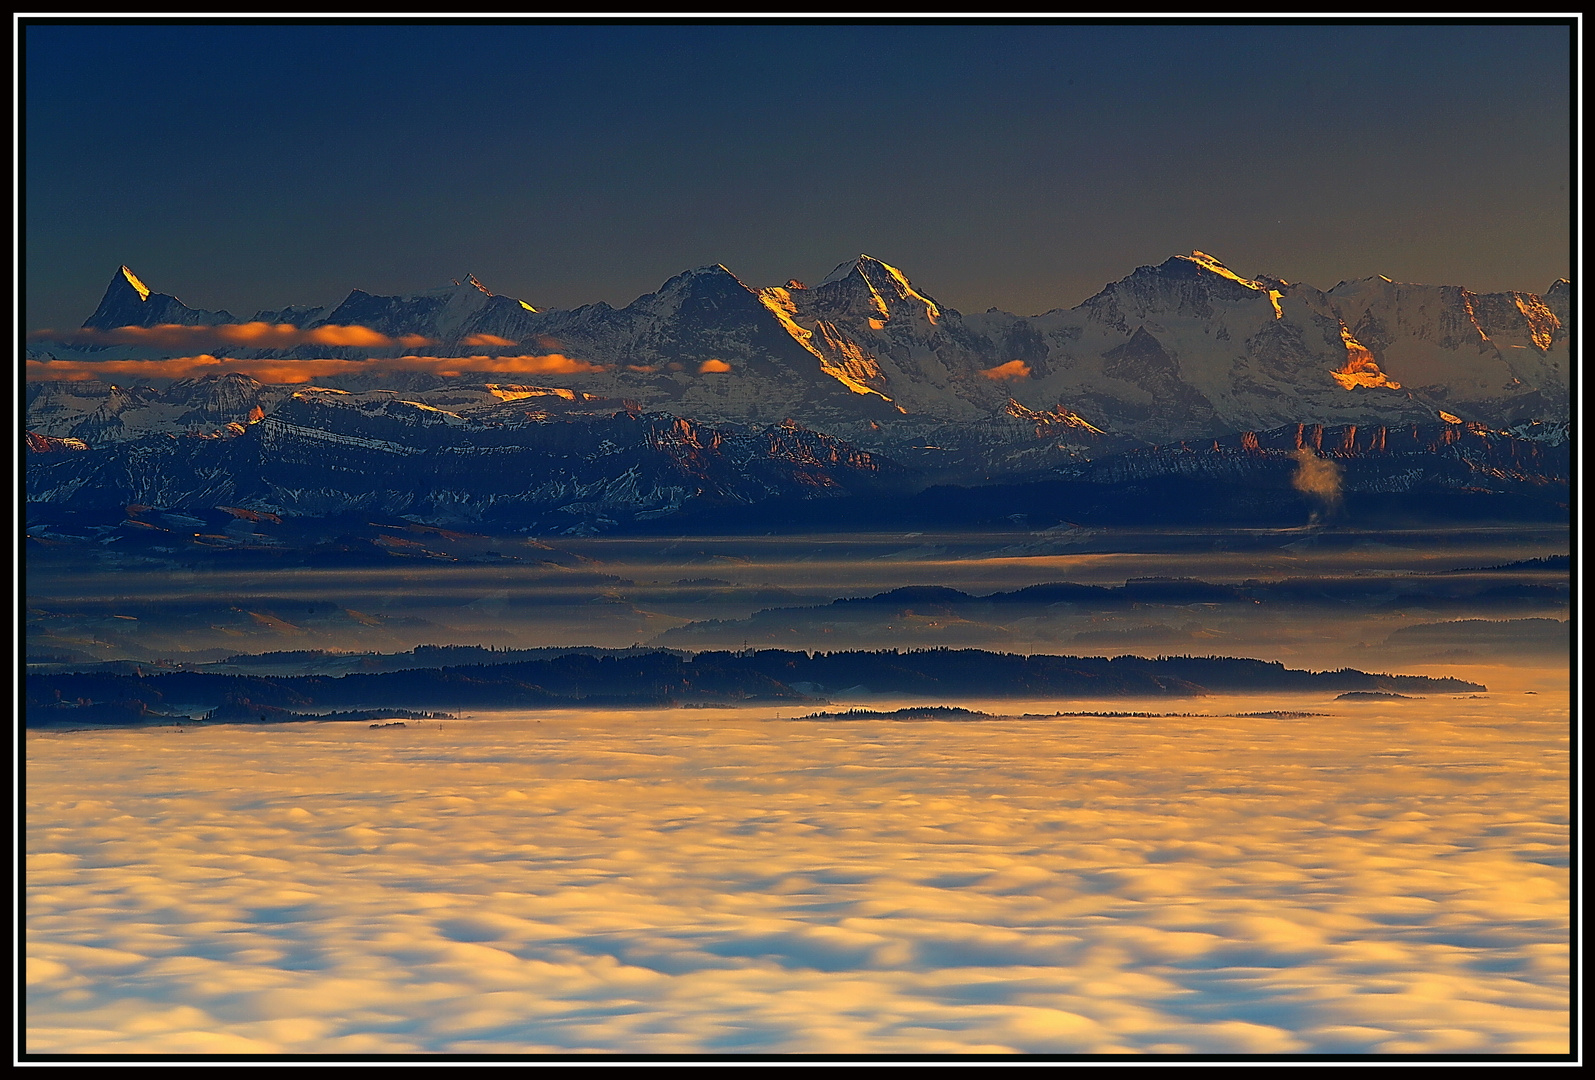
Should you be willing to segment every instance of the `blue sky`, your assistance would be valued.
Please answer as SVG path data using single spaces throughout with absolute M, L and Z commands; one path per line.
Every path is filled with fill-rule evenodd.
M 27 328 L 80 324 L 118 265 L 128 263 L 154 288 L 247 317 L 260 307 L 332 301 L 356 286 L 375 292 L 425 289 L 471 270 L 492 288 L 549 307 L 628 302 L 682 269 L 721 261 L 754 286 L 818 277 L 863 251 L 901 266 L 924 289 L 956 309 L 1031 312 L 1072 305 L 1135 267 L 1200 247 L 1240 270 L 1319 284 L 1369 275 L 1536 292 L 1570 271 L 1571 30 L 1566 26 L 888 25 L 29 25 L 24 32 Z

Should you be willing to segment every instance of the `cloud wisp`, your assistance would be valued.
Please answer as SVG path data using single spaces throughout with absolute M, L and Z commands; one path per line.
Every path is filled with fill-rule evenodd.
M 175 350 L 204 350 L 232 347 L 267 349 L 290 348 L 307 345 L 337 346 L 368 349 L 417 348 L 436 343 L 431 339 L 417 334 L 390 336 L 361 325 L 326 325 L 304 330 L 289 324 L 271 324 L 259 321 L 239 324 L 197 325 L 161 324 L 149 327 L 126 326 L 104 331 L 87 327 L 63 333 L 51 330 L 36 331 L 28 336 L 36 340 L 52 340 L 95 345 L 132 345 Z M 493 340 L 473 341 L 466 338 L 465 345 L 512 345 L 516 343 L 488 335 L 472 335 Z
M 1011 381 L 1029 378 L 1033 372 L 1028 364 L 1021 360 L 1013 360 L 984 370 L 980 373 L 985 378 L 995 381 Z
M 1298 464 L 1298 470 L 1292 477 L 1292 486 L 1297 490 L 1321 500 L 1328 510 L 1334 510 L 1340 505 L 1342 497 L 1342 471 L 1338 463 L 1319 456 L 1311 447 L 1302 446 L 1295 451 L 1294 456 Z
M 356 360 L 333 358 L 295 360 L 278 358 L 244 359 L 204 354 L 156 360 L 26 360 L 25 369 L 27 381 L 54 381 L 182 379 L 233 372 L 248 375 L 264 383 L 299 384 L 330 376 L 400 372 L 423 372 L 448 377 L 469 373 L 564 375 L 602 372 L 608 367 L 556 353 L 546 354 L 453 356 L 407 355 Z
M 903 723 L 778 721 L 772 711 L 519 714 L 378 730 L 346 723 L 29 734 L 29 1049 L 40 1052 L 269 1053 L 555 1052 L 1056 1053 L 1565 1053 L 1568 1038 L 1566 700 L 1549 677 L 1485 697 L 1348 704 L 1253 698 L 1202 702 L 1204 714 L 1309 706 L 1329 716 Z

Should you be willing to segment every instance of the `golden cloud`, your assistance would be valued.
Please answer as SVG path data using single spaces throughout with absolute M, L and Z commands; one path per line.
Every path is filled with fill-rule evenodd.
M 703 362 L 698 369 L 699 373 L 724 373 L 731 372 L 732 368 L 730 364 L 720 359 L 710 359 Z
M 468 347 L 514 347 L 518 342 L 495 335 L 484 333 L 475 333 L 467 336 L 461 340 L 461 345 Z
M 1297 473 L 1292 478 L 1292 485 L 1301 492 L 1316 496 L 1332 507 L 1339 503 L 1342 494 L 1341 467 L 1332 460 L 1319 457 L 1311 448 L 1304 446 L 1297 449 L 1294 454 L 1299 466 Z
M 320 344 L 366 348 L 378 348 L 392 346 L 394 340 L 371 329 L 361 326 L 339 326 L 329 325 L 316 328 L 307 332 L 309 341 Z
M 982 371 L 981 374 L 988 379 L 998 381 L 1024 379 L 1031 377 L 1031 369 L 1028 364 L 1021 360 L 1013 360 Z
M 418 348 L 434 342 L 420 335 L 405 335 L 396 339 L 364 326 L 331 324 L 306 330 L 284 323 L 256 322 L 199 326 L 160 324 L 150 327 L 126 326 L 108 330 L 85 328 L 61 334 L 48 330 L 35 332 L 30 338 L 72 341 L 91 344 L 122 344 L 181 350 L 228 347 L 286 348 L 310 344 L 376 349 L 393 347 Z
M 28 381 L 80 381 L 120 377 L 127 379 L 179 379 L 226 373 L 245 374 L 263 383 L 298 384 L 329 376 L 368 373 L 423 371 L 445 377 L 474 373 L 553 374 L 579 374 L 608 370 L 603 366 L 558 354 L 503 356 L 444 357 L 413 355 L 357 360 L 330 358 L 299 360 L 272 358 L 246 360 L 206 354 L 155 360 L 78 361 L 74 360 L 27 360 L 25 370 Z

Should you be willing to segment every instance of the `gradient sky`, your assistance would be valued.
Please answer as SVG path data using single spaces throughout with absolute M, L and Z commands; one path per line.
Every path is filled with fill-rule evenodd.
M 1365 276 L 1537 291 L 1570 272 L 1571 28 L 1562 26 L 487 26 L 41 26 L 24 29 L 26 327 L 74 327 L 90 314 L 118 264 L 130 264 L 154 289 L 247 318 L 262 307 L 335 301 L 356 286 L 374 292 L 416 291 L 474 271 L 490 288 L 545 307 L 627 303 L 683 269 L 722 261 L 752 286 L 816 279 L 862 251 L 902 267 L 922 289 L 959 310 L 1040 311 L 1073 305 L 1133 268 L 1199 247 L 1237 269 L 1320 285 Z

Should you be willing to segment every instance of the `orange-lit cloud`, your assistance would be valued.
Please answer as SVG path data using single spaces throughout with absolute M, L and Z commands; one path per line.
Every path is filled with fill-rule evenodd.
M 1302 446 L 1294 454 L 1298 464 L 1298 472 L 1292 476 L 1292 486 L 1306 494 L 1316 496 L 1332 508 L 1339 504 L 1342 494 L 1341 467 L 1333 461 L 1318 456 L 1310 447 Z
M 720 359 L 710 359 L 703 362 L 698 369 L 700 373 L 724 373 L 731 372 L 732 368 L 730 364 Z
M 46 330 L 29 335 L 35 339 L 61 340 L 94 344 L 122 344 L 183 350 L 234 347 L 263 348 L 286 348 L 310 344 L 376 349 L 393 347 L 418 348 L 434 342 L 420 335 L 405 335 L 396 339 L 364 326 L 354 325 L 327 325 L 306 330 L 284 323 L 250 322 L 207 326 L 164 324 L 148 327 L 126 326 L 105 331 L 85 328 L 62 334 Z M 504 339 L 495 339 L 492 344 L 499 344 Z
M 461 339 L 461 345 L 468 347 L 514 347 L 518 342 L 495 335 L 484 333 L 476 333 Z
M 301 360 L 271 358 L 241 359 L 202 354 L 158 360 L 77 361 L 73 360 L 26 360 L 26 378 L 30 381 L 80 381 L 100 379 L 179 379 L 226 373 L 246 374 L 264 383 L 299 384 L 334 375 L 404 371 L 422 371 L 446 377 L 471 373 L 576 374 L 604 371 L 606 367 L 558 354 L 539 355 L 442 357 L 414 355 L 359 360 L 324 358 Z
M 608 367 L 558 354 L 535 355 L 448 357 L 408 356 L 372 362 L 382 365 L 403 365 L 404 370 L 427 370 L 445 376 L 465 372 L 487 372 L 549 374 L 576 374 L 605 371 Z
M 446 723 L 420 754 L 417 727 L 312 739 L 215 726 L 157 757 L 178 736 L 128 728 L 54 733 L 29 742 L 28 795 L 50 809 L 29 852 L 30 925 L 28 1046 L 47 1054 L 348 1054 L 351 1046 L 420 1055 L 478 1052 L 725 1053 L 725 1032 L 747 1030 L 789 1053 L 1113 1055 L 1569 1055 L 1569 999 L 1567 769 L 1568 665 L 1553 669 L 1485 668 L 1492 695 L 1312 703 L 1310 721 L 1231 717 L 1136 721 L 1087 715 L 1047 722 L 780 722 L 776 704 L 717 711 L 687 737 L 649 711 L 591 710 L 579 721 L 537 724 L 536 759 L 586 766 L 474 768 L 458 787 L 443 787 L 437 762 L 503 761 L 515 720 Z M 272 587 L 352 606 L 382 582 L 337 571 L 279 572 Z M 248 614 L 291 615 L 229 597 L 253 635 L 233 647 L 303 649 L 290 621 L 270 628 Z M 1310 629 L 1318 642 L 1383 624 L 1348 609 Z M 1241 694 L 1170 707 L 1171 712 L 1249 712 L 1264 703 Z M 148 849 L 158 834 L 160 867 L 100 873 L 109 856 Z M 447 585 L 429 576 L 417 597 L 393 596 L 392 613 L 420 611 Z M 195 888 L 192 870 L 226 861 L 224 887 Z M 293 917 L 243 923 L 242 911 L 289 904 Z M 1153 708 L 1112 701 L 1045 704 L 1047 710 Z M 510 836 L 538 857 L 498 860 Z M 890 724 L 891 769 L 874 746 Z M 354 873 L 362 849 L 382 872 Z M 164 828 L 178 812 L 204 827 Z M 826 563 L 801 563 L 816 583 Z
M 982 371 L 981 374 L 986 378 L 999 381 L 1029 378 L 1031 374 L 1031 368 L 1022 360 L 1013 360 Z

